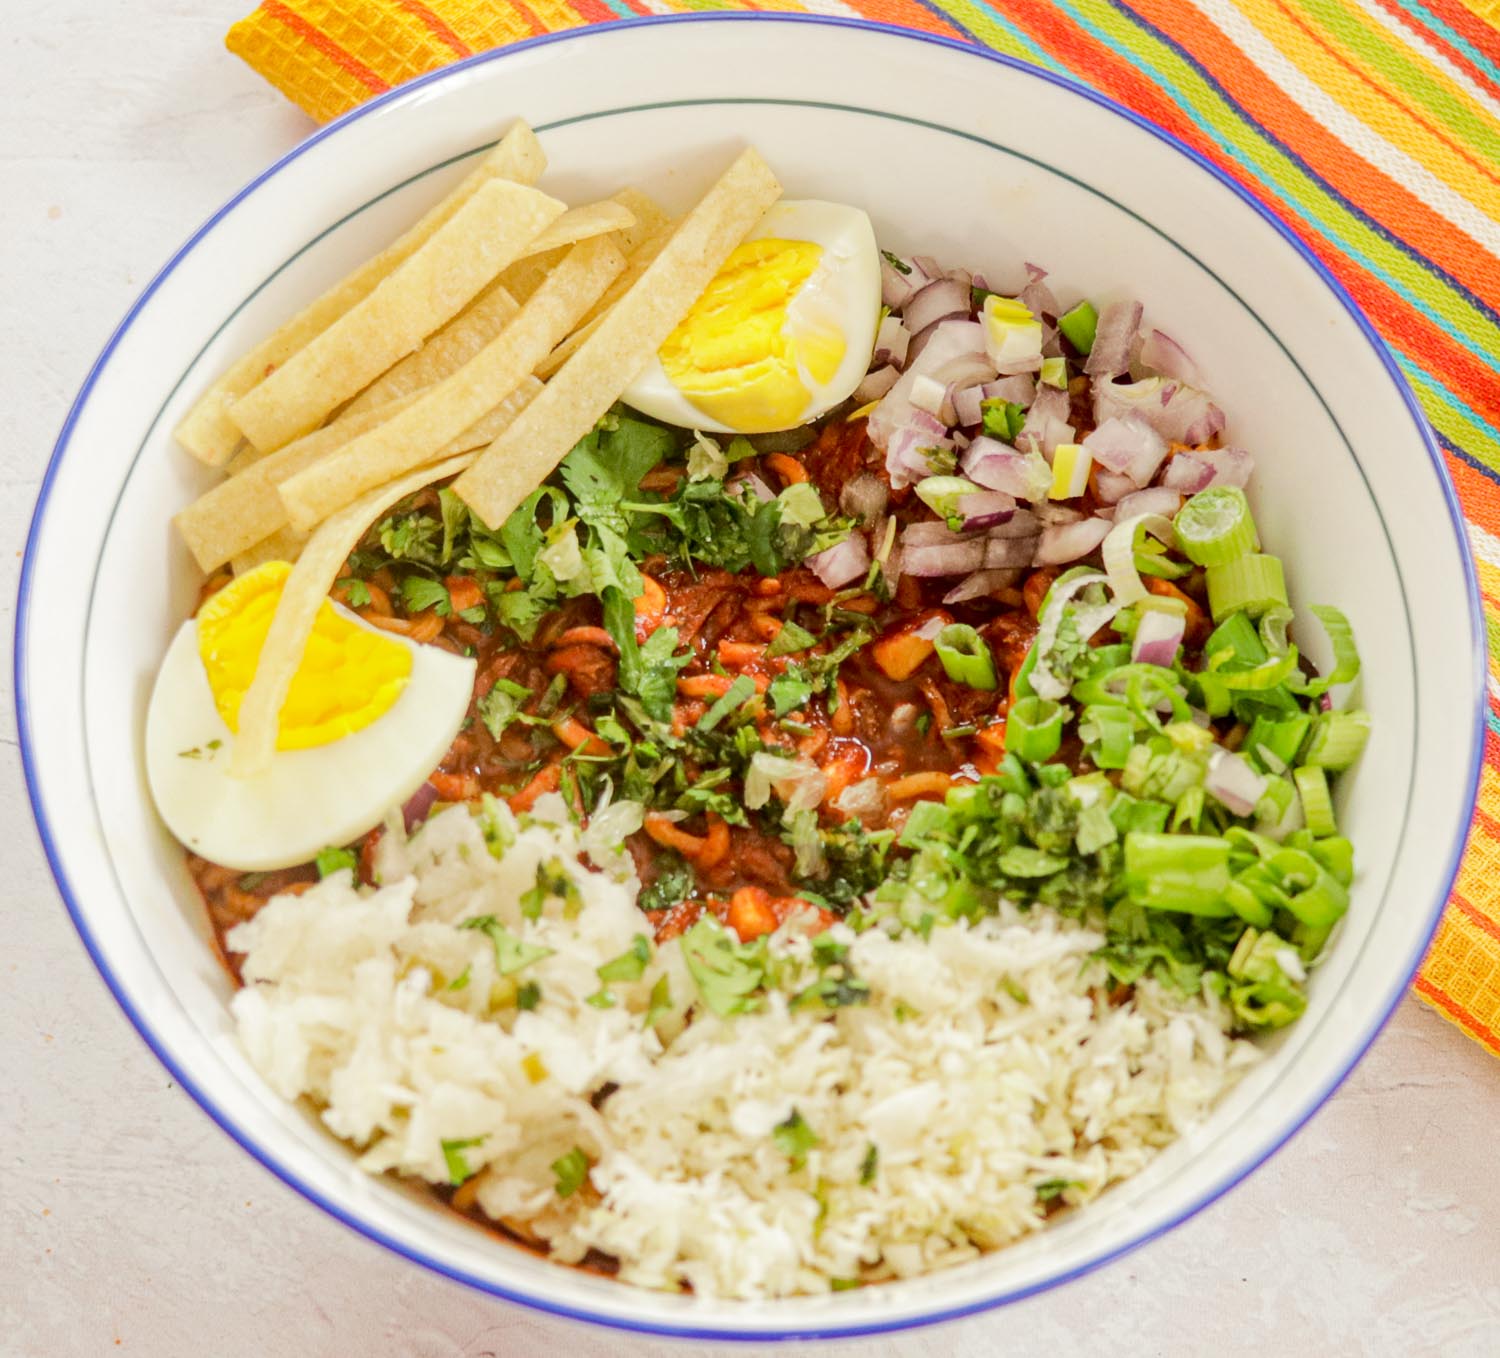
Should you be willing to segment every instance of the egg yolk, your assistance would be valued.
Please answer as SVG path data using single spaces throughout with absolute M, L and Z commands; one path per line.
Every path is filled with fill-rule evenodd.
M 693 405 L 720 423 L 746 433 L 780 430 L 797 425 L 812 396 L 798 367 L 820 384 L 831 380 L 844 358 L 845 342 L 837 324 L 793 303 L 821 262 L 823 248 L 812 242 L 766 238 L 742 243 L 732 253 L 710 285 L 660 349 L 659 356 L 665 374 Z
M 290 750 L 325 745 L 370 725 L 395 703 L 410 676 L 413 660 L 409 648 L 350 621 L 325 600 L 279 716 L 277 749 Z M 231 731 L 236 731 L 240 704 L 254 676 L 259 656 L 291 568 L 287 562 L 269 562 L 239 577 L 205 601 L 197 615 L 198 648 L 217 710 Z

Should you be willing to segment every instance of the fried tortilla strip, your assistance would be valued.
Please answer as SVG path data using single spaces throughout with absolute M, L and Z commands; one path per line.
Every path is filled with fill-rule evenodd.
M 238 713 L 238 731 L 232 747 L 229 769 L 232 776 L 251 778 L 265 772 L 275 751 L 281 709 L 305 649 L 319 609 L 348 558 L 372 523 L 390 506 L 431 483 L 450 477 L 470 464 L 475 454 L 463 454 L 421 469 L 371 491 L 325 521 L 311 534 L 287 579 L 258 659 L 254 678 L 245 693 Z
M 672 219 L 656 201 L 642 191 L 630 185 L 610 196 L 611 200 L 627 209 L 635 220 L 631 226 L 617 230 L 615 235 L 616 243 L 628 258 L 646 238 L 660 234 L 670 225 Z
M 461 452 L 466 452 L 487 446 L 515 420 L 521 412 L 542 390 L 543 384 L 533 376 L 528 376 L 497 406 L 442 448 L 434 460 L 445 459 Z
M 177 440 L 188 452 L 209 465 L 221 466 L 233 455 L 242 432 L 228 416 L 228 407 L 374 290 L 385 277 L 426 242 L 485 182 L 497 177 L 528 185 L 535 184 L 545 169 L 546 158 L 530 126 L 518 121 L 452 192 L 440 201 L 389 247 L 360 266 L 225 371 L 198 400 L 176 429 Z
M 310 535 L 285 526 L 247 550 L 234 556 L 231 565 L 234 575 L 239 576 L 269 561 L 282 561 L 295 562 Z
M 537 254 L 572 245 L 597 236 L 630 230 L 635 224 L 634 214 L 622 204 L 611 199 L 607 199 L 568 210 L 535 238 L 527 247 L 527 255 Z
M 563 204 L 537 190 L 494 178 L 480 187 L 427 242 L 390 273 L 374 290 L 273 373 L 230 407 L 230 416 L 255 447 L 270 451 L 312 430 L 329 413 L 409 353 L 468 304 L 537 235 L 565 211 Z
M 497 337 L 519 310 L 519 304 L 502 283 L 495 283 L 479 295 L 473 303 L 423 344 L 421 348 L 395 365 L 352 400 L 341 413 L 340 418 L 378 407 L 400 397 L 412 395 L 451 375 Z
M 779 183 L 757 151 L 747 148 L 684 220 L 651 264 L 520 416 L 455 484 L 455 490 L 486 523 L 497 526 L 553 469 L 565 454 L 594 427 L 700 296 L 734 248 L 781 192 Z
M 624 267 L 624 257 L 608 238 L 596 237 L 575 245 L 502 333 L 456 373 L 427 390 L 397 415 L 281 483 L 280 492 L 293 528 L 309 529 L 368 490 L 432 459 L 452 440 L 460 436 L 513 391 L 569 331 Z
M 342 419 L 257 460 L 230 479 L 215 486 L 174 516 L 174 523 L 203 571 L 210 572 L 251 548 L 287 523 L 286 515 L 276 485 L 390 417 L 415 398 L 410 398 Z
M 597 328 L 607 312 L 629 289 L 661 251 L 671 236 L 676 223 L 663 214 L 660 222 L 653 232 L 641 239 L 627 260 L 626 268 L 588 313 L 575 331 L 538 366 L 537 372 L 544 380 L 556 372 Z

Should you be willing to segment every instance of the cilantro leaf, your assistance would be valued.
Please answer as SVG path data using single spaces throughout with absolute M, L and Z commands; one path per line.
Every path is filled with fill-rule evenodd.
M 788 1118 L 773 1128 L 772 1135 L 777 1145 L 788 1157 L 793 1170 L 799 1170 L 805 1165 L 808 1152 L 820 1144 L 820 1139 L 795 1107 Z
M 368 605 L 372 601 L 367 583 L 363 580 L 355 577 L 343 577 L 335 582 L 334 591 L 340 594 L 343 602 L 350 608 L 357 609 Z
M 670 722 L 678 672 L 692 660 L 691 651 L 676 654 L 678 635 L 676 628 L 658 627 L 643 644 L 636 641 L 634 601 L 622 590 L 610 587 L 603 595 L 604 623 L 619 651 L 618 683 L 622 692 L 638 697 L 648 717 L 659 722 Z
M 646 473 L 677 450 L 677 436 L 669 429 L 621 414 L 611 413 L 565 456 L 558 470 L 580 516 L 589 522 L 623 523 L 620 505 L 638 494 L 641 481 Z
M 451 612 L 451 602 L 447 588 L 442 582 L 415 574 L 409 574 L 401 582 L 400 590 L 404 607 L 408 613 L 416 614 L 433 608 L 439 617 L 447 617 Z
M 659 874 L 654 882 L 642 890 L 639 899 L 639 908 L 645 912 L 670 908 L 689 898 L 696 887 L 696 877 L 691 867 L 676 853 L 661 853 L 655 860 Z
M 757 1003 L 753 996 L 765 981 L 767 958 L 764 936 L 748 944 L 741 943 L 710 916 L 704 916 L 680 937 L 680 945 L 684 959 L 702 998 L 711 1010 L 722 1017 L 752 1011 Z
M 794 664 L 772 679 L 768 687 L 766 695 L 775 715 L 779 717 L 806 704 L 818 687 L 802 667 Z
M 532 691 L 525 686 L 502 677 L 477 703 L 476 710 L 492 738 L 498 741 L 503 732 L 521 713 L 522 705 L 531 695 Z
M 788 621 L 783 623 L 765 652 L 767 658 L 775 658 L 807 649 L 815 644 L 816 640 L 813 634 L 793 622 Z
M 472 917 L 462 922 L 459 927 L 481 931 L 490 938 L 495 948 L 497 973 L 502 976 L 513 974 L 538 961 L 552 955 L 554 950 L 542 945 L 529 943 L 517 938 L 504 928 L 493 915 Z
M 728 715 L 742 707 L 755 696 L 756 690 L 754 681 L 746 675 L 740 675 L 733 680 L 729 687 L 703 714 L 696 725 L 698 732 L 710 732 Z
M 552 1163 L 550 1167 L 556 1179 L 556 1193 L 561 1198 L 567 1198 L 579 1189 L 585 1181 L 589 1168 L 589 1159 L 581 1148 L 575 1146 L 569 1152 Z
M 539 985 L 534 982 L 526 982 L 518 988 L 516 1002 L 518 1010 L 527 1011 L 534 1010 L 540 1001 L 542 992 Z
M 620 955 L 596 968 L 597 973 L 601 980 L 607 983 L 639 980 L 651 958 L 651 944 L 646 935 L 637 933 L 633 938 L 630 948 Z
M 878 1147 L 873 1141 L 867 1144 L 866 1152 L 862 1160 L 859 1181 L 862 1186 L 871 1184 L 875 1179 L 878 1171 L 879 1156 Z

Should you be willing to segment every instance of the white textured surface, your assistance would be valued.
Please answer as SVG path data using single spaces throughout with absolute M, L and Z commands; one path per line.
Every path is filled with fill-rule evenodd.
M 6 925 L 0 950 L 0 1355 L 39 1358 L 131 1352 L 165 1358 L 262 1354 L 406 1356 L 685 1354 L 688 1346 L 646 1343 L 542 1319 L 432 1278 L 351 1235 L 258 1169 L 172 1084 L 114 1006 L 72 931 L 39 852 L 21 786 L 7 663 L 0 681 L 0 805 L 12 830 L 0 849 Z M 838 1353 L 914 1358 L 1093 1351 L 1184 1355 L 1244 1348 L 1273 1353 L 1500 1353 L 1500 1181 L 1491 1134 L 1500 1123 L 1500 1065 L 1414 1002 L 1408 1002 L 1345 1088 L 1265 1170 L 1182 1229 L 1083 1281 L 993 1315 L 883 1342 L 827 1346 Z M 251 0 L 138 0 L 129 10 L 77 0 L 27 8 L 7 0 L 0 53 L 0 373 L 5 374 L 0 449 L 0 625 L 9 641 L 17 567 L 31 501 L 65 409 L 104 340 L 139 289 L 205 214 L 309 129 L 306 120 L 221 49 L 222 32 Z

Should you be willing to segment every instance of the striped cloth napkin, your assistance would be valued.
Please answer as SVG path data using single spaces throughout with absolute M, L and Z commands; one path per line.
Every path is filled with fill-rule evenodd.
M 1492 668 L 1500 664 L 1500 37 L 1500 0 L 808 0 L 742 0 L 743 8 L 862 16 L 985 45 L 1087 83 L 1167 129 L 1239 180 L 1297 233 L 1340 279 L 1385 337 L 1431 419 L 1469 521 L 1492 639 Z M 545 32 L 648 13 L 734 8 L 734 0 L 266 0 L 229 32 L 226 45 L 320 122 L 454 59 Z M 1493 676 L 1485 766 L 1470 847 L 1441 927 L 1415 986 L 1420 997 L 1500 1056 L 1500 684 Z

